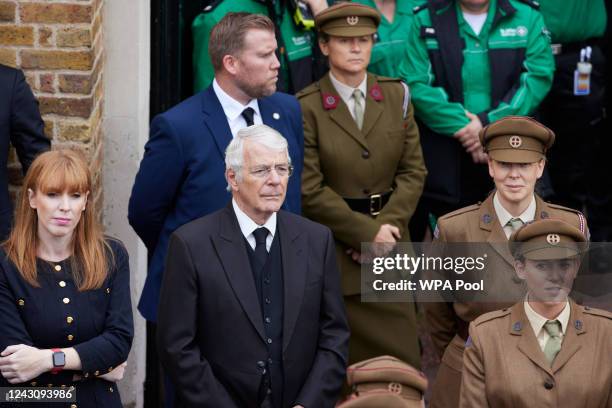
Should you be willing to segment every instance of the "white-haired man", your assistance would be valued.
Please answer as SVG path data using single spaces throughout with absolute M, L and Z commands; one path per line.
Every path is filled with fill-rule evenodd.
M 178 406 L 217 407 L 334 407 L 343 381 L 347 359 L 349 334 L 341 293 L 333 239 L 329 229 L 299 216 L 280 210 L 292 170 L 286 140 L 275 130 L 265 125 L 254 125 L 239 131 L 226 150 L 226 177 L 233 201 L 226 208 L 191 222 L 178 229 L 171 237 L 162 287 L 158 326 L 158 346 L 161 360 L 176 388 Z

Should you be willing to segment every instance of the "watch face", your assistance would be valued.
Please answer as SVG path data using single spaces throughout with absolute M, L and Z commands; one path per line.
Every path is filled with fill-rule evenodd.
M 54 367 L 63 367 L 65 364 L 65 356 L 64 352 L 58 351 L 53 353 L 53 363 Z

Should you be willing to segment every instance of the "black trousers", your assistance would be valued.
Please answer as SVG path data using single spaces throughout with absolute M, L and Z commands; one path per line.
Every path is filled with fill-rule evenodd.
M 588 219 L 592 241 L 612 241 L 612 161 L 609 156 L 612 147 L 611 138 L 607 135 L 604 110 L 606 85 L 605 70 L 606 59 L 599 46 L 593 45 L 590 95 L 580 96 L 574 95 L 574 72 L 580 57 L 580 49 L 574 49 L 556 56 L 556 70 L 552 89 L 540 107 L 541 121 L 556 133 L 555 143 L 548 153 L 548 167 L 554 192 L 550 202 L 567 206 L 585 212 Z

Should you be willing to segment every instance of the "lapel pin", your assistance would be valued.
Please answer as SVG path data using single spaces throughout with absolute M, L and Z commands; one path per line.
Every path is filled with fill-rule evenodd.
M 581 320 L 576 320 L 575 323 L 575 328 L 580 331 L 581 330 L 582 330 L 583 325 Z
M 491 223 L 492 217 L 488 214 L 484 214 L 483 217 L 483 221 L 486 225 L 487 224 Z
M 280 114 L 275 112 L 276 113 L 273 113 L 272 117 L 276 120 L 280 119 Z
M 519 322 L 515 322 L 513 326 L 513 330 L 518 332 L 521 331 L 522 327 L 521 323 Z

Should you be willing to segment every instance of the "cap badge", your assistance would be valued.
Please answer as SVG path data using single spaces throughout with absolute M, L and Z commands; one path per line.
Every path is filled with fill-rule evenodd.
M 520 136 L 513 136 L 509 138 L 509 143 L 512 148 L 519 148 L 522 144 L 522 140 Z
M 548 234 L 546 239 L 548 243 L 552 245 L 556 245 L 559 244 L 560 240 L 560 238 L 558 234 Z
M 359 17 L 357 16 L 348 16 L 346 20 L 349 25 L 353 26 L 359 23 Z
M 394 382 L 390 382 L 388 385 L 388 391 L 394 394 L 401 394 L 402 390 L 402 385 L 399 383 Z

